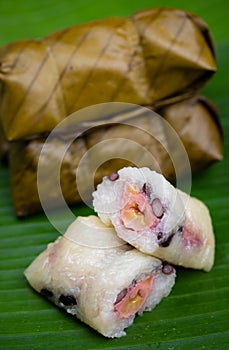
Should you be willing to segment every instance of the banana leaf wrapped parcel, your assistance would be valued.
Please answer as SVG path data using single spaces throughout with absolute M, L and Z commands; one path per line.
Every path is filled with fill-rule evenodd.
M 223 133 L 216 106 L 209 100 L 202 96 L 194 96 L 186 100 L 175 103 L 171 103 L 168 105 L 158 109 L 157 112 L 164 117 L 164 119 L 168 121 L 180 137 L 188 154 L 189 159 L 192 171 L 193 174 L 202 171 L 217 161 L 222 160 L 223 148 L 222 143 Z M 169 145 L 172 149 L 172 144 Z
M 76 183 L 76 172 L 82 158 L 97 145 L 103 146 L 95 149 L 95 153 L 84 162 L 84 167 L 79 170 L 87 187 L 86 177 L 92 175 L 98 159 L 106 159 L 96 171 L 94 179 L 95 183 L 99 183 L 104 176 L 116 171 L 124 166 L 130 165 L 147 166 L 160 172 L 168 179 L 173 181 L 176 176 L 172 160 L 177 157 L 179 164 L 180 176 L 185 175 L 186 169 L 182 168 L 183 164 L 181 150 L 175 146 L 164 128 L 163 120 L 168 121 L 177 134 L 184 146 L 191 164 L 192 172 L 196 172 L 202 170 L 222 157 L 221 130 L 216 120 L 217 114 L 210 102 L 201 96 L 195 96 L 183 101 L 175 102 L 163 107 L 160 111 L 163 118 L 149 118 L 148 114 L 138 117 L 135 124 L 131 125 L 123 123 L 110 123 L 92 128 L 87 132 L 76 138 L 68 148 L 63 160 L 61 159 L 66 141 L 62 135 L 56 136 L 48 146 L 48 152 L 43 154 L 44 176 L 42 184 L 46 202 L 53 208 L 58 205 L 58 195 L 56 191 L 56 183 L 53 178 L 55 169 L 53 165 L 57 159 L 61 163 L 60 176 L 61 189 L 67 204 L 75 204 L 81 200 Z M 19 218 L 40 211 L 41 207 L 37 185 L 37 174 L 39 157 L 46 140 L 45 136 L 31 140 L 10 142 L 10 164 L 13 200 L 15 212 Z M 127 160 L 132 158 L 132 163 Z M 147 150 L 144 154 L 141 150 Z M 147 157 L 148 153 L 152 156 Z
M 198 96 L 198 91 L 215 73 L 216 67 L 214 46 L 209 28 L 198 16 L 178 9 L 154 8 L 138 12 L 127 18 L 111 18 L 79 25 L 56 32 L 38 40 L 24 40 L 9 44 L 0 49 L 0 122 L 4 137 L 0 137 L 0 155 L 6 154 L 5 147 L 9 147 L 10 173 L 14 208 L 18 218 L 42 210 L 37 187 L 37 173 L 40 154 L 47 137 L 59 123 L 69 119 L 72 114 L 86 107 L 106 103 L 122 102 L 142 106 L 157 112 L 170 124 L 182 141 L 189 158 L 192 172 L 196 172 L 204 169 L 222 158 L 222 134 L 217 112 L 210 102 L 204 98 Z M 179 160 L 179 173 L 185 175 L 186 170 L 180 153 L 160 121 L 140 114 L 132 126 L 125 122 L 125 116 L 121 116 L 122 123 L 116 123 L 112 115 L 107 115 L 107 124 L 99 125 L 96 121 L 96 116 L 84 114 L 78 122 L 85 122 L 92 126 L 89 131 L 78 135 L 67 151 L 61 165 L 60 180 L 64 197 L 68 204 L 72 204 L 82 200 L 76 185 L 76 171 L 85 155 L 99 143 L 117 140 L 107 147 L 100 147 L 98 155 L 85 162 L 85 168 L 78 173 L 91 174 L 97 158 L 106 159 L 95 172 L 95 183 L 100 182 L 103 176 L 127 165 L 147 166 L 160 172 L 173 182 L 176 173 L 170 156 Z M 50 175 L 53 171 L 52 166 L 54 160 L 61 160 L 60 155 L 66 146 L 66 138 L 57 134 L 44 160 L 46 171 L 43 185 L 50 207 L 56 207 L 56 185 Z M 125 157 L 119 153 L 120 149 L 124 151 Z M 89 191 L 85 180 L 85 192 Z M 143 148 L 135 149 L 136 143 Z
M 128 18 L 110 18 L 103 20 L 75 26 L 49 35 L 41 40 L 25 40 L 9 44 L 0 50 L 0 116 L 3 129 L 8 140 L 28 139 L 32 136 L 45 132 L 50 132 L 59 122 L 72 113 L 87 106 L 110 101 L 127 102 L 145 106 L 160 103 L 174 96 L 183 97 L 188 94 L 194 94 L 212 75 L 216 71 L 214 47 L 208 27 L 200 18 L 183 10 L 162 8 L 156 8 L 139 12 Z

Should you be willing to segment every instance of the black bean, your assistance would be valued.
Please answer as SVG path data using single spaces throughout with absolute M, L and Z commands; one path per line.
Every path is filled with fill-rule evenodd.
M 111 173 L 108 177 L 110 181 L 114 181 L 118 179 L 119 178 L 119 174 L 116 172 L 112 172 L 114 173 Z
M 172 274 L 174 270 L 172 265 L 168 264 L 168 262 L 164 261 L 162 264 L 162 272 L 167 275 L 168 275 Z
M 147 185 L 148 184 L 144 183 L 142 189 L 142 190 L 145 194 L 147 190 Z
M 41 294 L 47 298 L 51 298 L 53 296 L 53 292 L 45 288 L 42 288 L 40 292 Z
M 65 305 L 65 306 L 76 305 L 77 303 L 75 297 L 71 295 L 63 295 L 63 294 L 59 297 L 59 301 Z
M 157 239 L 160 241 L 163 237 L 163 233 L 162 232 L 158 232 L 160 233 L 157 233 Z
M 127 289 L 126 288 L 122 290 L 117 296 L 115 303 L 116 304 L 122 300 L 126 295 L 127 293 Z
M 164 209 L 161 202 L 159 198 L 155 198 L 152 203 L 152 207 L 154 215 L 158 218 L 162 218 L 164 213 Z
M 142 188 L 142 192 L 146 194 L 145 195 L 149 198 L 150 198 L 151 191 L 150 186 L 146 183 L 144 183 Z
M 159 245 L 162 247 L 168 247 L 170 244 L 174 235 L 175 234 L 171 234 L 169 237 L 165 238 L 159 242 Z

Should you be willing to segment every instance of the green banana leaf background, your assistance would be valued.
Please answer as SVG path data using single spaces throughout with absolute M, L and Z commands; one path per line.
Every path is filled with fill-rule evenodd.
M 194 12 L 208 23 L 215 41 L 218 71 L 212 80 L 207 84 L 202 92 L 218 105 L 224 132 L 224 159 L 207 170 L 192 178 L 192 195 L 197 196 L 210 208 L 216 236 L 216 252 L 214 269 L 208 273 L 178 268 L 176 283 L 170 296 L 162 301 L 152 312 L 136 318 L 134 323 L 127 331 L 127 335 L 119 339 L 106 339 L 79 321 L 63 312 L 34 292 L 27 283 L 23 275 L 24 270 L 49 242 L 55 240 L 58 234 L 43 213 L 20 221 L 14 217 L 11 199 L 9 169 L 1 164 L 0 171 L 0 349 L 86 349 L 139 349 L 166 349 L 170 350 L 183 349 L 229 349 L 229 193 L 229 154 L 229 91 L 228 87 L 229 73 L 229 2 L 225 0 L 210 0 L 206 1 L 194 0 L 188 3 L 181 0 L 174 1 L 100 0 L 67 0 L 63 1 L 53 0 L 0 0 L 0 46 L 19 39 L 40 38 L 52 32 L 75 24 L 111 16 L 127 16 L 138 10 L 151 7 L 162 6 L 182 8 Z M 75 215 L 87 215 L 92 212 L 88 207 L 81 205 L 74 208 Z

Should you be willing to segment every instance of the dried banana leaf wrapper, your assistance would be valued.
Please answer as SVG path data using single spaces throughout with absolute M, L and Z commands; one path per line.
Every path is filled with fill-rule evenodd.
M 188 155 L 191 166 L 192 173 L 197 173 L 202 171 L 216 162 L 221 160 L 223 156 L 223 132 L 216 106 L 209 100 L 202 96 L 195 96 L 183 101 L 172 103 L 164 107 L 158 109 L 157 112 L 165 118 L 170 123 L 181 139 Z M 167 141 L 172 154 L 175 150 L 173 150 L 173 140 L 170 140 L 168 134 L 166 134 Z
M 187 169 L 183 168 L 183 161 L 179 149 L 174 147 L 174 143 L 164 126 L 163 118 L 151 118 L 144 115 L 138 117 L 134 125 L 111 123 L 94 127 L 79 137 L 69 146 L 62 162 L 60 158 L 61 167 L 60 176 L 61 189 L 64 197 L 68 204 L 72 204 L 82 201 L 76 183 L 76 171 L 79 171 L 83 179 L 80 185 L 86 187 L 82 190 L 90 196 L 91 190 L 88 185 L 92 183 L 86 179 L 94 173 L 93 184 L 101 181 L 102 177 L 127 165 L 147 166 L 163 173 L 167 179 L 174 181 L 175 173 L 172 158 L 178 159 L 180 176 L 185 176 Z M 221 130 L 218 123 L 217 114 L 211 103 L 202 97 L 197 96 L 189 99 L 171 104 L 160 110 L 165 120 L 167 120 L 180 138 L 184 145 L 190 161 L 193 173 L 203 169 L 222 158 Z M 46 139 L 45 137 L 32 140 L 10 142 L 10 164 L 13 201 L 16 215 L 20 217 L 35 213 L 41 210 L 37 186 L 37 173 L 39 156 Z M 58 204 L 57 187 L 54 163 L 61 157 L 67 140 L 61 135 L 54 138 L 48 147 L 48 151 L 42 156 L 42 166 L 44 170 L 42 185 L 42 193 L 46 196 L 45 200 L 49 207 L 54 209 Z M 99 159 L 103 160 L 98 168 L 96 161 Z M 90 152 L 98 145 L 100 146 L 91 155 Z M 83 166 L 79 166 L 84 158 Z
M 50 35 L 41 40 L 28 40 L 16 42 L 4 47 L 0 50 L 0 118 L 6 136 L 8 140 L 28 139 L 34 135 L 51 131 L 59 122 L 72 113 L 87 106 L 110 101 L 128 102 L 140 105 L 150 105 L 160 103 L 173 96 L 178 96 L 182 99 L 187 94 L 192 94 L 204 84 L 216 70 L 213 44 L 207 25 L 199 18 L 194 15 L 181 10 L 162 8 L 156 8 L 134 14 L 131 18 L 112 18 L 80 25 L 63 30 Z

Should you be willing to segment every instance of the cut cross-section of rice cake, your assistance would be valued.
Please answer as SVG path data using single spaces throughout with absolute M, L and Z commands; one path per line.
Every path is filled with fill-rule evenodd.
M 113 228 L 106 227 L 97 216 L 93 216 L 79 217 L 69 226 L 64 236 L 59 237 L 55 242 L 49 244 L 46 250 L 41 253 L 31 264 L 25 272 L 25 276 L 32 287 L 51 301 L 71 314 L 76 315 L 79 319 L 107 337 L 119 337 L 125 335 L 124 329 L 132 324 L 136 314 L 140 315 L 145 311 L 150 311 L 165 297 L 170 293 L 175 281 L 175 270 L 171 265 L 156 258 L 143 254 L 117 237 Z
M 110 176 L 104 177 L 102 183 L 97 186 L 97 190 L 93 192 L 93 202 L 94 208 L 103 222 L 107 225 L 113 225 L 119 237 L 146 253 L 151 254 L 160 246 L 167 246 L 172 236 L 183 226 L 185 219 L 185 209 L 182 201 L 175 188 L 160 174 L 147 168 L 141 168 L 128 167 L 120 169 L 117 173 L 110 174 Z
M 138 168 L 126 167 L 117 172 L 105 177 L 102 182 L 93 193 L 93 203 L 95 210 L 103 222 L 107 225 L 114 226 L 118 236 L 141 251 L 157 257 L 161 257 L 172 264 L 176 264 L 191 268 L 201 269 L 209 271 L 214 263 L 214 236 L 210 217 L 208 209 L 201 201 L 192 198 L 174 187 L 160 174 L 147 168 Z
M 154 254 L 159 258 L 166 259 L 174 264 L 198 269 L 202 269 L 206 271 L 210 271 L 214 263 L 215 247 L 215 239 L 213 231 L 211 218 L 208 209 L 204 203 L 196 198 L 189 196 L 185 193 L 179 190 L 178 191 L 181 197 L 184 202 L 186 218 L 183 226 L 176 235 L 172 238 L 170 243 L 167 248 L 159 247 Z

